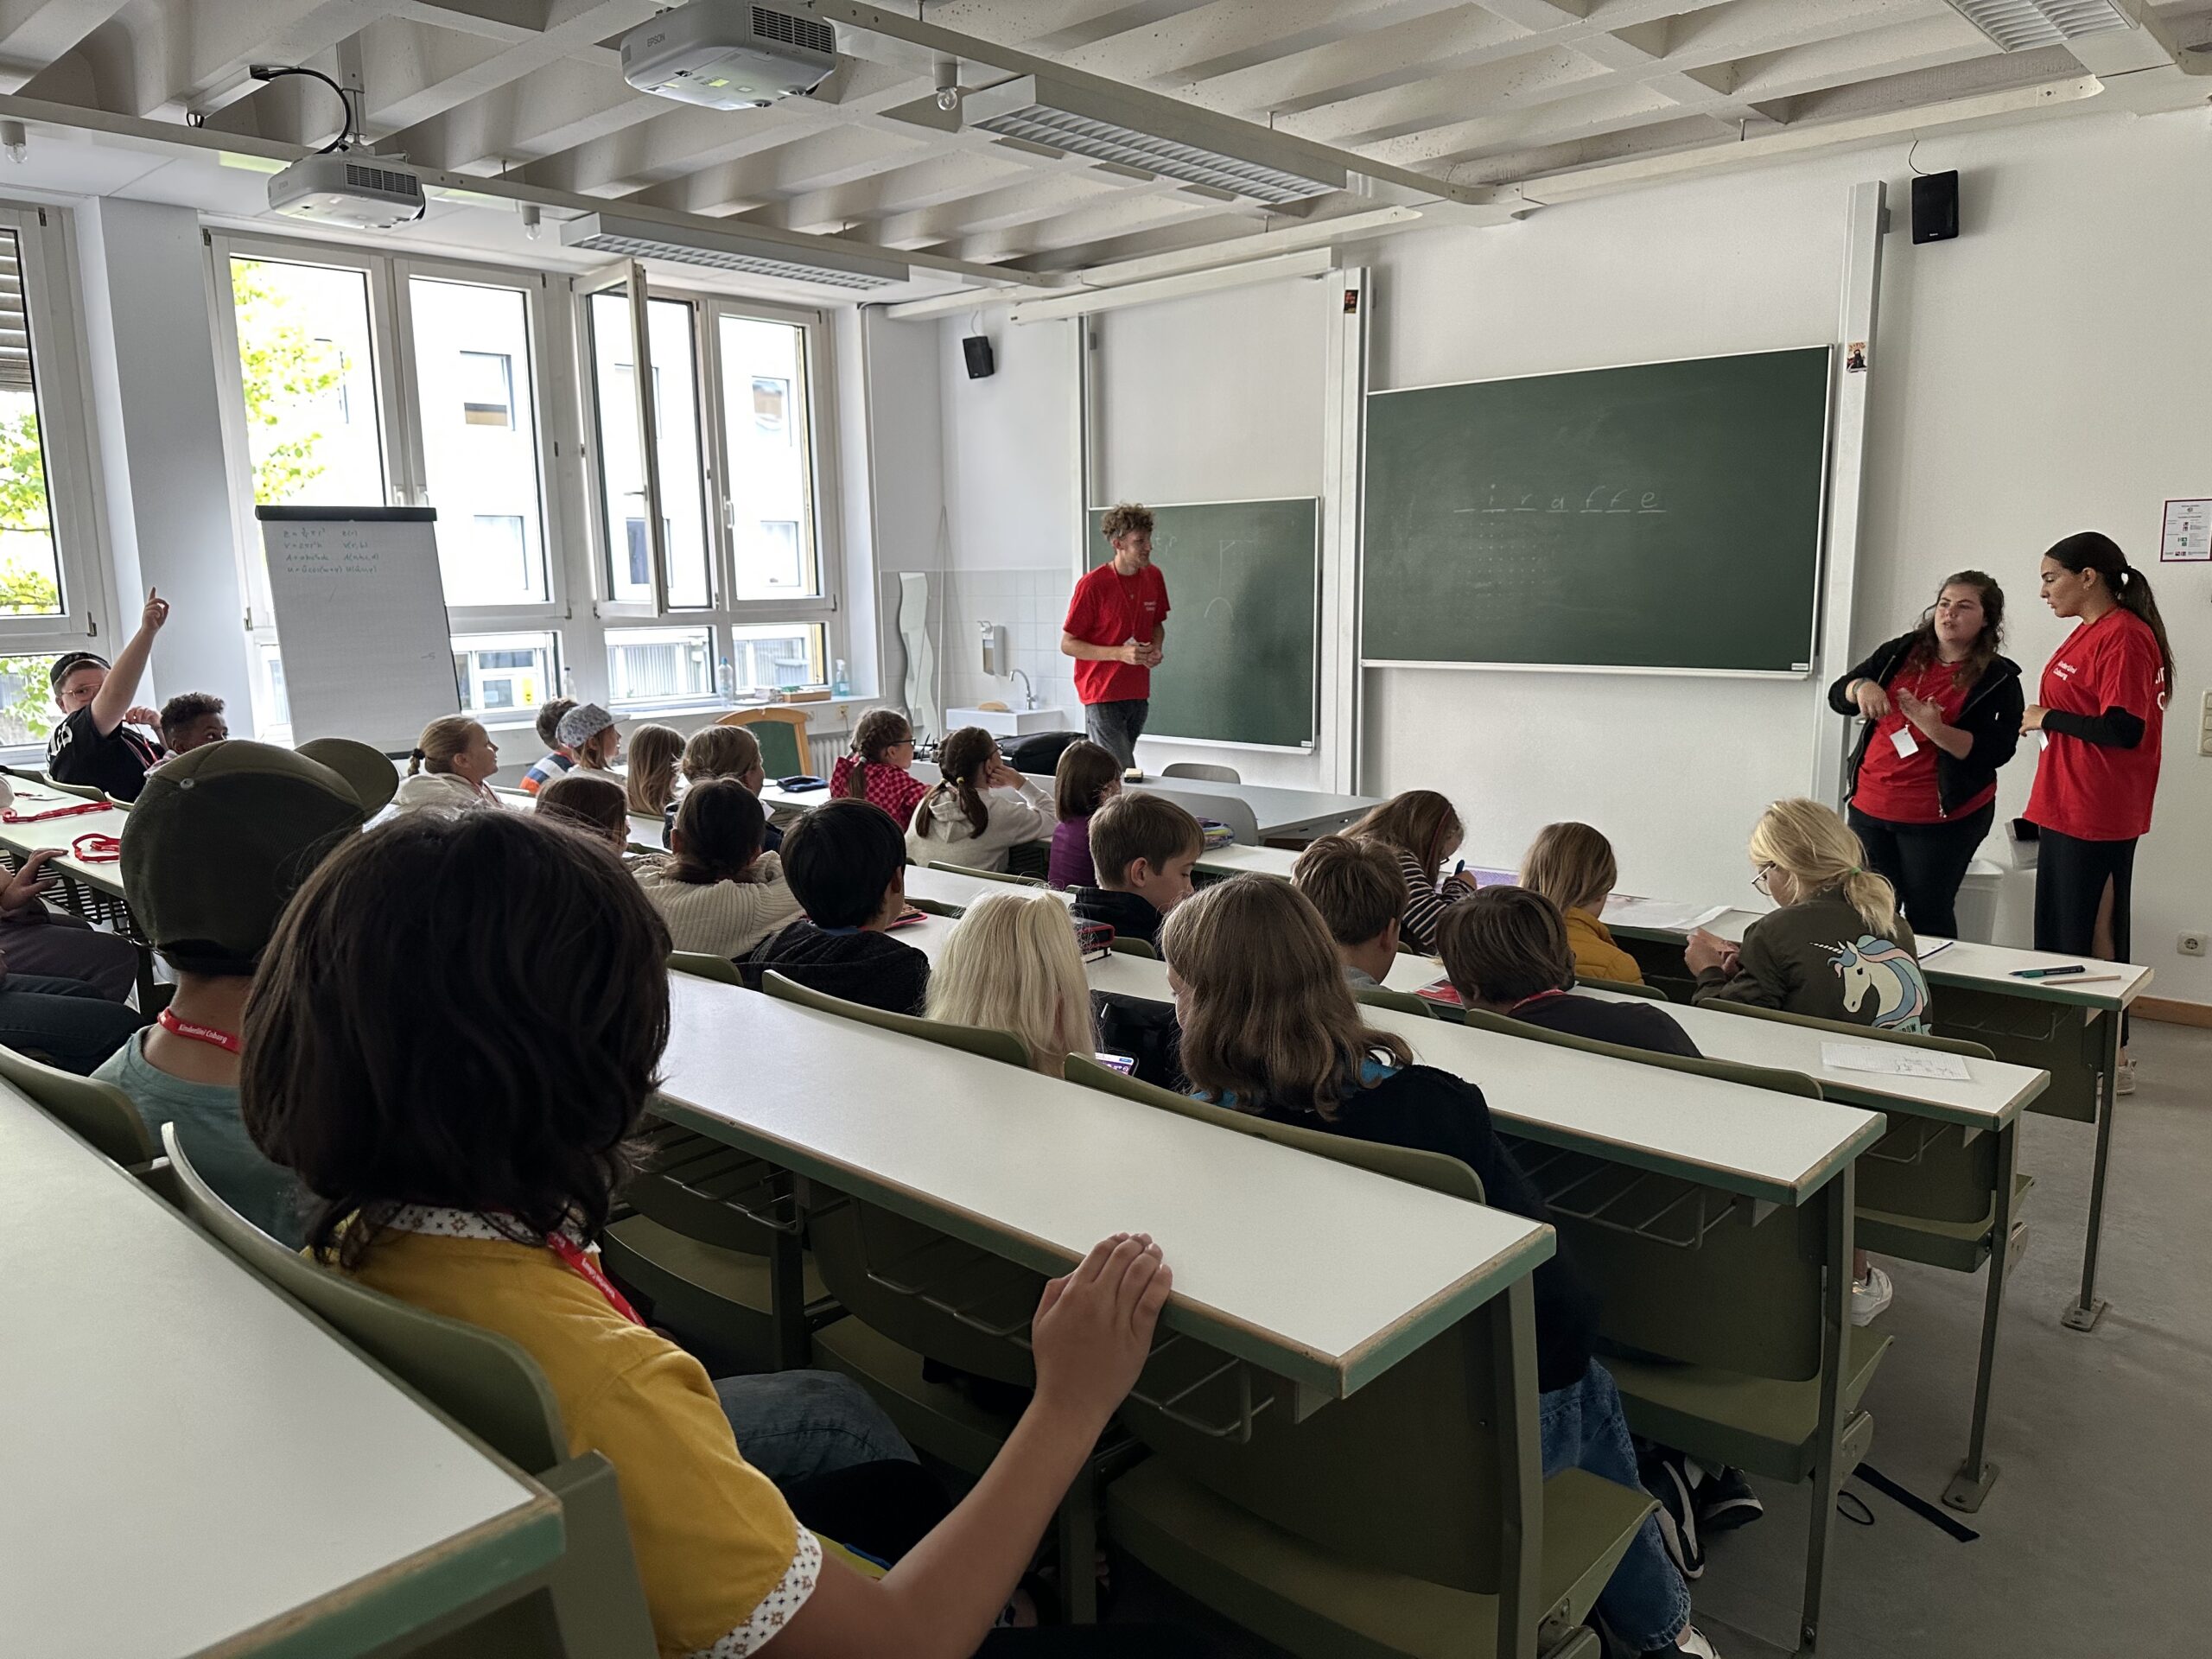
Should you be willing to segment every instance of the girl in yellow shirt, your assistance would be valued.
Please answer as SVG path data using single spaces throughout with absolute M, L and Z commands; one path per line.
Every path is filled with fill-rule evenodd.
M 1617 860 L 1607 837 L 1588 824 L 1568 821 L 1545 826 L 1532 843 L 1524 859 L 1520 885 L 1552 900 L 1562 913 L 1577 976 L 1640 985 L 1643 980 L 1637 960 L 1618 946 L 1599 917 L 1618 879 Z

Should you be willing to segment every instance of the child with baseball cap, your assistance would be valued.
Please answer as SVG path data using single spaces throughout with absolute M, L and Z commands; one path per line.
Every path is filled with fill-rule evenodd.
M 137 799 L 147 773 L 165 754 L 160 741 L 134 728 L 159 728 L 159 713 L 130 703 L 149 663 L 155 638 L 168 616 L 169 604 L 149 589 L 138 628 L 112 663 L 92 652 L 72 652 L 58 658 L 49 670 L 50 688 L 63 717 L 49 735 L 48 772 L 57 782 L 99 788 L 114 799 L 127 803 Z
M 326 737 L 290 750 L 241 740 L 213 744 L 175 758 L 150 774 L 122 833 L 120 873 L 129 904 L 144 933 L 177 975 L 176 994 L 155 1026 L 132 1037 L 95 1074 L 130 1096 L 152 1134 L 175 1121 L 188 1157 L 232 1207 L 291 1248 L 302 1240 L 296 1179 L 254 1147 L 240 1119 L 238 1084 L 244 1006 L 255 968 L 290 896 L 322 859 L 387 804 L 398 785 L 392 764 L 373 748 L 348 740 Z

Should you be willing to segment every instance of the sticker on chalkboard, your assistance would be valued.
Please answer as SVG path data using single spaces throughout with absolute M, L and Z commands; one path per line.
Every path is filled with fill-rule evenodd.
M 1792 664 L 1792 672 L 1810 672 L 1812 665 L 1809 662 L 1804 663 L 1796 663 Z

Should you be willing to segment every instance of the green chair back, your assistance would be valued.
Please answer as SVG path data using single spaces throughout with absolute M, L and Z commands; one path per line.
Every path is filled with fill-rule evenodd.
M 671 951 L 667 958 L 667 967 L 671 972 L 681 972 L 721 983 L 742 987 L 744 981 L 733 960 L 709 953 L 685 951 Z
M 909 894 L 906 902 L 911 906 L 928 914 L 957 919 L 963 912 L 960 906 L 938 900 Z
M 1158 960 L 1158 952 L 1153 944 L 1142 939 L 1117 936 L 1110 943 L 1110 949 L 1116 952 L 1141 959 Z
M 1477 1315 L 1441 1333 L 1352 1395 L 1295 1422 L 1290 1385 L 1255 1371 L 1250 1440 L 1211 1434 L 1182 1419 L 1227 1414 L 1236 1380 L 1226 1375 L 1180 1402 L 1173 1416 L 1133 1396 L 1119 1414 L 1135 1434 L 1188 1478 L 1332 1556 L 1467 1591 L 1497 1593 L 1510 1514 L 1495 1427 L 1498 1414 L 1511 1410 L 1512 1369 L 1493 1345 L 1489 1321 Z M 1068 1077 L 1081 1084 L 1477 1202 L 1482 1188 L 1471 1169 L 1452 1159 L 1254 1118 L 1162 1090 L 1076 1058 L 1068 1061 Z M 1136 1391 L 1151 1400 L 1168 1400 L 1224 1363 L 1224 1356 L 1185 1339 L 1154 1356 Z M 1522 1382 L 1534 1405 L 1533 1347 Z
M 915 1015 L 887 1012 L 844 1000 L 801 985 L 772 970 L 763 974 L 763 989 L 772 996 L 884 1029 L 1025 1068 L 1031 1063 L 1027 1044 L 1011 1033 L 990 1028 L 958 1027 Z
M 777 779 L 809 772 L 809 762 L 800 735 L 801 728 L 791 721 L 777 718 L 757 717 L 742 722 L 756 739 L 760 751 L 764 767 L 769 778 Z
M 1672 1055 L 1550 1030 L 1481 1009 L 1463 1009 L 1462 1021 L 1471 1027 L 1662 1068 L 1741 1084 L 1780 1093 L 1816 1099 L 1823 1097 L 1818 1081 L 1801 1073 L 1713 1058 Z
M 1439 1006 L 1414 994 L 1382 988 L 1355 988 L 1354 995 L 1357 1001 L 1366 1005 L 1424 1018 L 1440 1017 Z
M 159 1147 L 130 1097 L 112 1084 L 70 1073 L 0 1046 L 0 1075 L 47 1112 L 115 1162 L 130 1168 L 141 1168 L 159 1156 Z
M 416 1308 L 286 1249 L 231 1209 L 193 1168 L 169 1123 L 162 1139 L 184 1213 L 256 1275 L 315 1314 L 362 1353 L 525 1472 L 540 1478 L 563 1497 L 568 1548 L 549 1586 L 550 1611 L 517 1604 L 420 1649 L 444 1659 L 490 1651 L 643 1659 L 655 1652 L 653 1633 L 610 1465 L 596 1452 L 571 1459 L 556 1401 L 539 1367 L 520 1345 L 493 1332 Z
M 1664 1002 L 1669 1000 L 1663 992 L 1643 982 L 1622 982 L 1577 973 L 1575 976 L 1576 988 L 1592 988 L 1624 995 L 1630 995 Z
M 1027 887 L 1046 887 L 1048 884 L 1043 878 L 966 866 L 948 861 L 931 861 L 926 868 L 971 877 Z

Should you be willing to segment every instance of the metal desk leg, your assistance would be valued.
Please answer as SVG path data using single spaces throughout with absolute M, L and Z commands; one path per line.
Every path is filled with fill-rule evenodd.
M 2098 1110 L 2095 1153 L 2083 1259 L 2082 1279 L 2078 1300 L 2062 1314 L 2062 1323 L 2067 1328 L 2085 1332 L 2094 1329 L 2107 1305 L 2095 1297 L 2095 1281 L 2116 1096 L 2123 1018 L 2117 1011 L 2105 1010 L 2100 1013 L 2106 1027 L 2098 1087 Z
M 772 1230 L 769 1240 L 771 1346 L 778 1371 L 805 1368 L 811 1362 L 810 1337 L 804 1281 L 804 1243 L 799 1232 L 780 1229 Z M 810 1198 L 804 1182 L 784 1171 L 774 1179 L 778 1196 L 790 1195 L 795 1211 L 803 1213 Z
M 2009 1269 L 2017 1151 L 2018 1120 L 1999 1130 L 1996 1160 L 1996 1192 L 1979 1364 L 1967 1456 L 1942 1495 L 1945 1504 L 1967 1512 L 1978 1512 L 1999 1474 L 1998 1467 L 1986 1458 L 1986 1440 L 1997 1345 L 1999 1321 L 2005 1279 Z
M 1848 1471 L 1840 1466 L 1844 1429 L 1842 1394 L 1850 1345 L 1855 1169 L 1847 1164 L 1822 1193 L 1825 1248 L 1821 1364 L 1811 1510 L 1798 1654 L 1815 1652 L 1839 1491 Z

